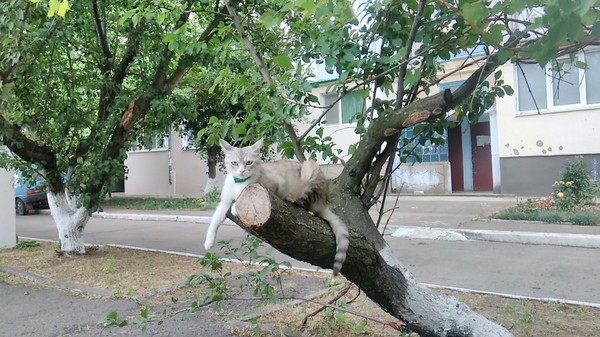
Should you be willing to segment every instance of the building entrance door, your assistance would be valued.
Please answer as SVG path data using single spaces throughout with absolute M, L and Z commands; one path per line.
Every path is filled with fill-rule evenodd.
M 473 170 L 473 191 L 492 191 L 493 189 L 491 150 L 490 123 L 488 121 L 471 125 L 471 141 Z

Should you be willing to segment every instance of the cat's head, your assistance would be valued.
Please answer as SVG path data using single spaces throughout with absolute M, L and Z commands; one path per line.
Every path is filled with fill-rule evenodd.
M 226 141 L 221 139 L 220 144 L 225 156 L 224 162 L 227 172 L 236 178 L 241 179 L 249 178 L 257 172 L 261 161 L 260 157 L 260 153 L 263 143 L 263 139 L 261 139 L 252 145 L 240 148 L 232 146 Z

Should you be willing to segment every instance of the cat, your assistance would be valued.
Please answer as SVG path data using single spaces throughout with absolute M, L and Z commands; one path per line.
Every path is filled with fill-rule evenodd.
M 213 246 L 219 226 L 225 220 L 227 211 L 231 207 L 232 213 L 236 216 L 235 201 L 245 187 L 252 183 L 258 183 L 282 199 L 300 205 L 328 222 L 336 238 L 336 252 L 332 269 L 334 276 L 338 274 L 342 267 L 349 244 L 349 234 L 347 226 L 338 216 L 333 213 L 327 203 L 326 197 L 327 189 L 327 180 L 316 162 L 307 160 L 302 163 L 289 160 L 262 162 L 260 156 L 260 151 L 263 145 L 263 140 L 261 139 L 254 144 L 243 148 L 234 147 L 224 140 L 220 140 L 220 144 L 225 156 L 225 166 L 228 173 L 221 194 L 221 200 L 216 209 L 211 220 L 207 233 L 204 246 L 207 251 Z

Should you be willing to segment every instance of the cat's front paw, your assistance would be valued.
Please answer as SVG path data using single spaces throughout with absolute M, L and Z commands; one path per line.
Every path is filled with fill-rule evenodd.
M 207 237 L 204 244 L 204 249 L 208 251 L 214 244 L 214 240 L 216 239 L 212 236 L 207 236 Z

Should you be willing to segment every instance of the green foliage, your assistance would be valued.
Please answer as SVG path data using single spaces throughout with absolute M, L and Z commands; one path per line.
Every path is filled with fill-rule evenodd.
M 230 241 L 222 241 L 218 243 L 223 253 L 222 255 L 208 252 L 197 261 L 205 271 L 198 274 L 190 275 L 185 282 L 186 287 L 196 287 L 201 289 L 205 295 L 200 301 L 193 301 L 188 308 L 178 309 L 178 299 L 171 297 L 171 305 L 163 311 L 162 317 L 151 317 L 150 309 L 146 307 L 142 308 L 138 317 L 133 320 L 133 324 L 139 327 L 142 335 L 146 335 L 150 323 L 162 324 L 165 319 L 185 312 L 190 313 L 202 307 L 213 304 L 215 309 L 219 309 L 225 301 L 232 299 L 238 294 L 244 292 L 251 292 L 262 304 L 271 303 L 279 303 L 279 294 L 283 294 L 282 279 L 284 273 L 292 267 L 288 261 L 276 262 L 272 255 L 272 249 L 265 249 L 264 244 L 254 236 L 248 236 L 237 245 L 233 245 Z M 111 331 L 115 328 L 129 325 L 129 319 L 119 317 L 117 311 L 112 311 L 100 322 L 106 330 Z M 223 271 L 223 258 L 233 258 L 240 261 L 250 261 L 242 271 L 236 273 Z M 261 331 L 260 324 L 256 320 L 253 327 L 256 332 Z M 266 251 L 263 255 L 262 251 Z
M 112 332 L 115 328 L 127 326 L 129 324 L 128 323 L 127 319 L 120 318 L 117 311 L 112 311 L 103 319 L 98 322 L 103 326 L 103 328 L 110 332 Z
M 596 214 L 588 212 L 576 212 L 570 216 L 570 222 L 576 225 L 596 225 L 600 224 L 600 214 Z
M 551 223 L 558 223 L 565 222 L 580 225 L 595 225 L 600 224 L 600 214 L 596 211 L 586 209 L 587 206 L 593 203 L 600 188 L 599 184 L 591 178 L 591 174 L 587 168 L 585 163 L 580 157 L 575 160 L 567 162 L 563 173 L 562 180 L 558 181 L 553 184 L 553 188 L 554 192 L 548 197 L 530 198 L 524 201 L 519 201 L 516 206 L 505 210 L 493 215 L 494 218 L 510 220 L 520 220 L 539 221 Z
M 517 308 L 510 306 L 509 309 L 511 310 L 513 318 L 517 321 L 517 326 L 524 336 L 533 336 L 532 331 L 534 326 L 535 320 L 535 312 L 533 313 L 527 310 L 526 309 L 522 311 Z
M 553 209 L 546 210 L 532 209 L 531 207 L 523 208 L 521 204 L 515 207 L 506 209 L 492 215 L 492 218 L 507 220 L 513 220 L 538 221 L 550 223 L 569 223 L 579 225 L 600 225 L 600 214 L 596 212 L 580 210 L 572 211 L 561 211 Z
M 582 158 L 577 158 L 576 160 L 567 162 L 563 171 L 562 180 L 555 182 L 553 186 L 555 197 L 555 203 L 557 208 L 561 210 L 572 211 L 594 202 L 596 195 L 600 189 L 600 185 L 592 179 L 591 174 Z
M 260 252 L 265 249 L 262 241 L 252 236 L 248 236 L 236 247 L 229 241 L 220 241 L 218 244 L 223 252 L 223 256 L 208 252 L 199 261 L 200 265 L 209 272 L 192 275 L 186 281 L 186 286 L 194 286 L 205 285 L 209 290 L 203 299 L 203 303 L 214 303 L 218 309 L 223 302 L 235 297 L 235 293 L 249 291 L 263 303 L 279 303 L 278 289 L 282 292 L 282 278 L 285 270 L 291 268 L 290 262 L 277 262 L 272 255 L 272 249 L 267 249 L 265 254 Z M 243 261 L 248 261 L 247 270 L 237 273 L 223 272 L 222 257 Z
M 101 205 L 104 207 L 117 207 L 148 210 L 173 209 L 192 209 L 199 210 L 214 209 L 220 198 L 218 192 L 212 192 L 212 193 L 202 198 L 143 198 L 121 197 L 115 197 L 103 200 Z
M 102 267 L 102 272 L 109 274 L 114 273 L 114 272 L 116 268 L 116 262 L 114 258 L 109 258 L 105 260 Z
M 40 247 L 40 243 L 34 240 L 23 240 L 18 238 L 18 235 L 17 237 L 17 242 L 16 247 L 17 249 L 30 250 L 35 248 Z
M 220 200 L 220 195 L 219 191 L 215 189 L 204 194 L 203 199 L 205 203 L 212 205 L 217 205 Z
M 4 156 L 0 161 L 3 166 L 40 173 L 50 189 L 57 192 L 65 189 L 78 198 L 78 203 L 94 210 L 113 182 L 126 174 L 123 164 L 127 148 L 136 141 L 167 131 L 178 113 L 177 106 L 164 99 L 181 78 L 176 72 L 192 65 L 193 58 L 210 60 L 217 53 L 222 39 L 229 39 L 227 26 L 214 28 L 224 32 L 211 39 L 198 39 L 214 16 L 214 2 L 167 2 L 158 7 L 143 3 L 121 2 L 100 3 L 96 12 L 86 3 L 53 0 L 41 3 L 50 7 L 34 5 L 27 1 L 2 2 L 0 20 L 0 71 L 3 80 L 8 79 L 1 87 L 0 106 L 3 118 L 0 122 L 0 138 L 17 156 Z M 48 17 L 49 13 L 63 16 L 67 4 L 72 6 L 65 18 Z M 135 108 L 131 118 L 122 119 L 128 107 Z M 204 14 L 187 17 L 186 10 Z M 22 152 L 24 146 L 39 152 Z M 95 22 L 101 23 L 101 32 L 96 28 Z
M 359 92 L 370 103 L 362 115 L 356 116 L 356 134 L 365 134 L 370 121 L 416 101 L 425 94 L 433 94 L 445 62 L 454 55 L 483 47 L 489 53 L 499 52 L 504 62 L 517 54 L 544 63 L 555 56 L 557 49 L 567 41 L 589 40 L 600 32 L 596 1 L 557 0 L 544 2 L 544 14 L 519 28 L 531 36 L 542 37 L 519 48 L 503 48 L 509 34 L 515 30 L 505 16 L 535 10 L 540 3 L 532 0 L 504 1 L 492 5 L 469 1 L 455 8 L 453 3 L 421 2 L 364 2 L 355 10 L 350 2 L 332 0 L 287 2 L 277 0 L 245 3 L 236 7 L 247 35 L 265 62 L 274 83 L 266 84 L 229 22 L 220 23 L 207 40 L 199 39 L 214 15 L 215 1 L 186 2 L 174 1 L 155 6 L 142 2 L 101 3 L 97 18 L 86 3 L 63 0 L 40 1 L 44 6 L 13 0 L 0 3 L 0 68 L 17 81 L 8 85 L 2 82 L 0 108 L 8 123 L 0 125 L 0 137 L 13 140 L 12 149 L 25 145 L 15 138 L 16 130 L 50 152 L 55 159 L 22 158 L 2 165 L 40 172 L 53 189 L 61 189 L 64 175 L 70 192 L 81 197 L 80 202 L 94 209 L 112 182 L 126 174 L 123 163 L 128 145 L 157 133 L 166 133 L 174 123 L 195 136 L 198 149 L 214 149 L 219 138 L 227 138 L 242 145 L 266 136 L 268 143 L 279 141 L 281 153 L 289 157 L 293 152 L 282 124 L 307 117 L 310 107 L 319 100 L 311 91 L 316 87 L 309 65 L 322 64 L 327 72 L 339 74 L 328 91 L 341 93 Z M 494 98 L 513 93 L 498 74 L 488 83 L 483 79 L 471 99 L 461 103 L 457 116 L 473 122 L 493 103 Z M 153 96 L 141 106 L 140 118 L 127 139 L 114 139 L 122 114 L 133 100 Z M 337 162 L 339 154 L 328 135 L 311 134 L 301 141 L 313 159 L 319 151 L 321 156 Z M 184 68 L 187 75 L 181 87 L 173 90 L 179 78 L 173 72 Z M 98 37 L 95 23 L 99 19 L 102 23 L 105 45 Z M 432 123 L 432 130 L 447 126 L 446 117 Z M 174 80 L 169 88 L 149 88 L 168 81 Z M 107 152 L 107 146 L 116 144 L 119 150 Z M 374 97 L 377 90 L 389 98 Z M 419 28 L 411 35 L 411 28 L 416 22 Z M 423 133 L 423 137 L 433 137 L 431 133 Z M 396 88 L 403 89 L 396 98 Z

